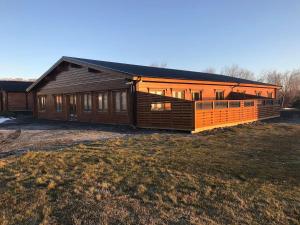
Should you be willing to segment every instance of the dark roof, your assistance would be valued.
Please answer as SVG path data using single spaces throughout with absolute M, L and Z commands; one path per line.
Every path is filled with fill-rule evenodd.
M 156 78 L 164 78 L 193 80 L 208 81 L 221 82 L 240 83 L 251 84 L 268 85 L 272 85 L 265 83 L 227 76 L 218 74 L 214 74 L 208 73 L 174 69 L 145 66 L 129 64 L 120 63 L 103 61 L 87 59 L 70 57 L 62 57 L 71 60 L 103 67 L 117 71 L 133 75 L 149 77 Z
M 25 81 L 1 81 L 0 79 L 0 90 L 3 90 L 13 92 L 13 91 L 18 92 L 25 92 L 26 90 L 33 82 Z
M 163 68 L 137 65 L 121 63 L 112 62 L 96 60 L 86 59 L 81 58 L 69 57 L 64 56 L 59 60 L 49 69 L 31 85 L 27 89 L 27 91 L 31 91 L 37 84 L 60 64 L 64 61 L 89 67 L 94 67 L 100 70 L 105 68 L 111 70 L 116 71 L 132 76 L 136 76 L 156 78 L 178 79 L 187 80 L 209 81 L 218 82 L 238 83 L 249 84 L 253 84 L 269 86 L 277 86 L 260 82 L 243 79 L 223 75 L 192 71 L 171 69 L 167 68 Z

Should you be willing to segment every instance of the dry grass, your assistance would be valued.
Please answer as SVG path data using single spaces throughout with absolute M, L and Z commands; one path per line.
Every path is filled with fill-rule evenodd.
M 86 145 L 82 144 L 62 151 L 38 152 L 30 152 L 24 155 L 0 160 L 0 224 L 300 224 L 300 125 L 259 124 L 255 126 L 247 125 L 194 135 L 182 134 L 164 134 L 140 135 L 124 138 L 105 140 Z

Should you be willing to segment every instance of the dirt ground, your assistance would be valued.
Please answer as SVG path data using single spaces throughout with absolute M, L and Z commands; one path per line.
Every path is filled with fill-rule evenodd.
M 33 150 L 58 150 L 80 143 L 87 143 L 100 140 L 124 137 L 130 135 L 137 134 L 170 133 L 175 133 L 177 132 L 140 129 L 134 129 L 127 126 L 106 125 L 96 124 L 91 124 L 71 122 L 50 121 L 44 120 L 35 120 L 29 116 L 18 116 L 17 118 L 0 124 L 0 158 Z M 281 118 L 274 120 L 267 121 L 267 123 L 294 124 L 300 124 L 300 119 L 298 118 L 288 116 L 288 117 Z
M 42 120 L 35 120 L 28 116 L 26 117 L 22 117 L 0 124 L 0 157 L 28 151 L 31 150 L 42 150 L 49 149 L 53 150 L 80 143 L 85 143 L 99 140 L 123 137 L 137 133 L 148 133 L 154 131 L 140 130 L 135 130 L 127 126 L 100 125 L 69 122 L 50 121 Z

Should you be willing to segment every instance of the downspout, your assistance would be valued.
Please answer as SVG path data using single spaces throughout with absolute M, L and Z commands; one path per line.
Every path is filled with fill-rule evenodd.
M 136 88 L 137 83 L 141 80 L 140 77 L 136 80 L 134 79 L 133 78 L 131 87 L 132 97 L 132 123 L 134 128 L 136 128 L 137 124 L 137 86 Z

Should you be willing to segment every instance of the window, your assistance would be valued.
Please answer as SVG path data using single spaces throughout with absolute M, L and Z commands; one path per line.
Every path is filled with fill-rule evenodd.
M 41 111 L 45 111 L 46 109 L 46 96 L 39 96 L 38 99 L 39 110 Z
M 104 93 L 99 93 L 98 96 L 98 111 L 108 111 L 108 93 L 106 92 Z
M 261 95 L 261 91 L 257 92 L 256 91 L 256 96 L 260 97 Z
M 118 91 L 114 93 L 115 110 L 116 112 L 127 111 L 127 91 Z
M 273 93 L 272 92 L 268 92 L 268 98 L 273 98 Z
M 121 94 L 121 110 L 123 111 L 127 111 L 127 92 L 125 91 L 124 90 Z
M 56 95 L 54 96 L 55 100 L 55 104 L 56 112 L 62 112 L 62 95 Z
M 192 100 L 195 101 L 202 100 L 202 91 L 192 91 Z
M 250 100 L 244 102 L 244 107 L 253 107 L 254 105 L 254 101 Z
M 166 103 L 158 102 L 156 103 L 151 103 L 151 111 L 167 111 L 171 110 L 171 103 Z
M 90 112 L 92 109 L 92 97 L 91 93 L 85 93 L 83 97 L 84 109 L 85 112 Z
M 165 91 L 163 90 L 149 90 L 150 95 L 151 94 L 160 95 L 164 96 L 165 95 Z
M 183 91 L 172 91 L 172 97 L 181 99 L 185 99 L 185 92 Z
M 216 100 L 224 100 L 224 91 L 217 90 L 216 93 Z

